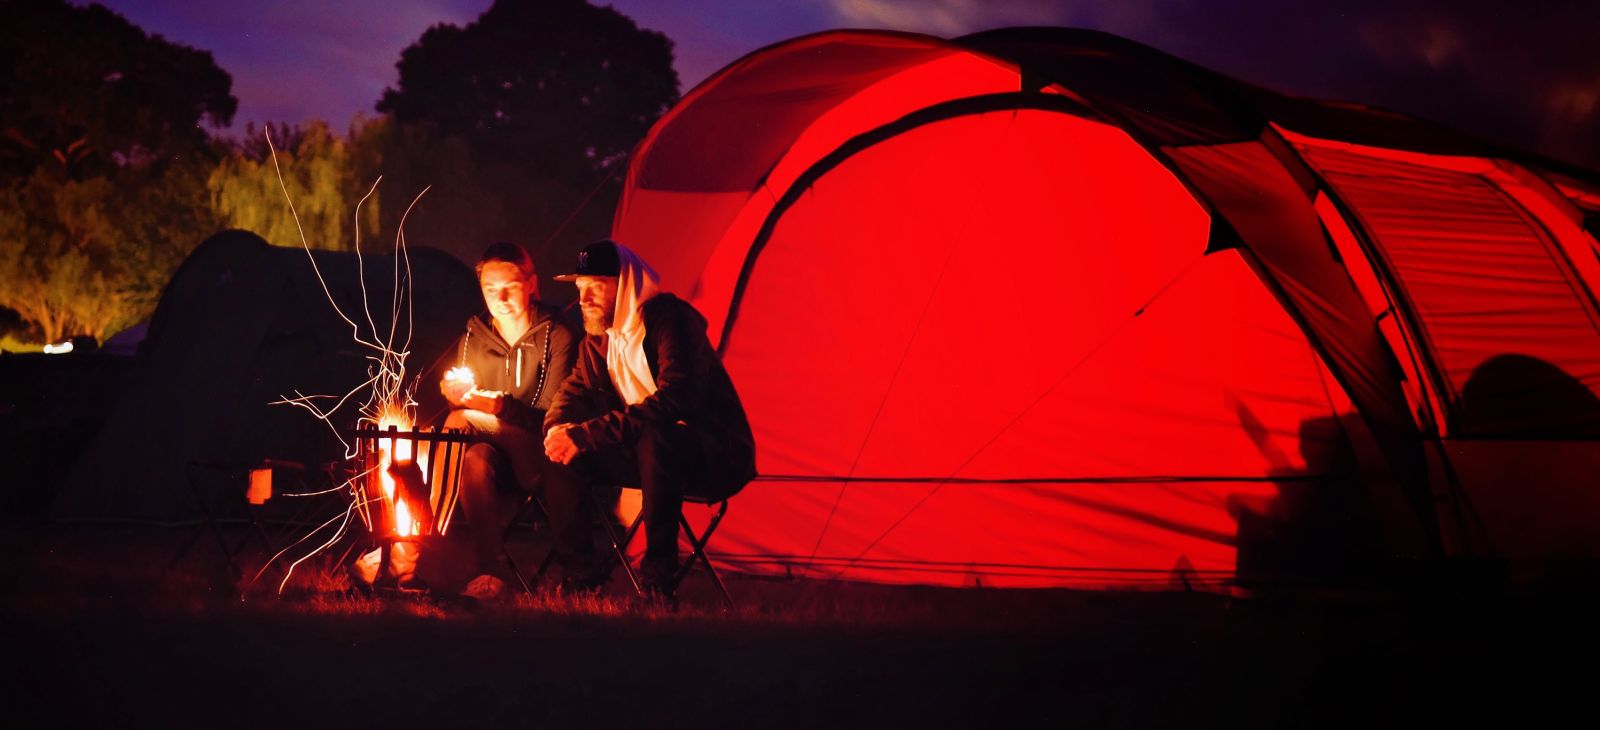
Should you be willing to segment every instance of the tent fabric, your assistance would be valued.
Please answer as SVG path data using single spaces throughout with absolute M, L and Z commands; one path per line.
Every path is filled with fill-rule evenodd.
M 661 276 L 664 289 L 680 293 L 708 317 L 715 342 L 720 335 L 744 254 L 774 204 L 810 165 L 857 134 L 897 121 L 908 112 L 955 98 L 1016 90 L 1016 75 L 994 61 L 962 53 L 944 44 L 930 45 L 923 38 L 890 34 L 845 32 L 797 40 L 790 52 L 769 58 L 761 54 L 738 62 L 689 94 L 651 130 L 635 155 L 628 177 L 638 183 L 626 186 L 618 209 L 636 214 L 617 216 L 613 234 L 618 240 L 649 239 L 674 254 L 651 262 Z M 649 230 L 630 230 L 629 221 L 647 222 Z M 705 270 L 726 272 L 728 276 L 699 276 Z M 722 141 L 714 146 L 693 143 L 713 139 Z
M 1240 245 L 1259 261 L 1262 278 L 1275 285 L 1291 312 L 1296 312 L 1377 439 L 1389 467 L 1407 487 L 1407 497 L 1417 515 L 1421 532 L 1406 542 L 1435 542 L 1429 496 L 1425 490 L 1418 432 L 1406 406 L 1399 368 L 1354 284 L 1328 246 L 1314 208 L 1303 187 L 1304 183 L 1266 141 L 1174 148 L 1166 151 L 1176 165 L 1187 173 L 1197 189 L 1226 215 L 1239 235 Z
M 269 403 L 297 393 L 343 395 L 368 379 L 371 351 L 354 340 L 387 341 L 409 346 L 408 368 L 421 372 L 450 346 L 465 320 L 483 307 L 470 269 L 451 256 L 435 249 L 413 249 L 408 257 L 368 256 L 360 263 L 353 254 L 274 247 L 247 231 L 228 231 L 210 238 L 190 255 L 164 291 L 139 354 L 132 386 L 119 400 L 102 428 L 75 464 L 53 506 L 53 517 L 69 520 L 129 520 L 171 522 L 197 517 L 183 486 L 189 463 L 249 465 L 272 459 L 313 463 L 340 458 L 342 450 L 327 428 L 302 409 Z M 330 298 L 357 324 L 349 324 L 334 311 Z M 403 282 L 397 299 L 395 281 Z
M 1237 83 L 1142 45 L 1105 33 L 1078 28 L 1004 28 L 966 36 L 955 41 L 961 46 L 1008 62 L 1033 84 L 1060 84 L 1061 92 L 1084 101 L 1090 107 L 1116 120 L 1146 145 L 1177 146 L 1239 142 L 1257 138 L 1268 121 L 1257 108 L 1244 102 L 1235 90 Z
M 883 579 L 1027 585 L 1086 570 L 1166 585 L 1173 570 L 1207 576 L 1230 573 L 1237 558 L 1228 510 L 1270 509 L 1281 477 L 1291 490 L 1337 461 L 1337 428 L 1301 440 L 1300 433 L 1335 418 L 1315 353 L 1238 255 L 1205 257 L 1209 219 L 1176 179 L 1121 131 L 1068 114 L 1029 112 L 976 115 L 918 128 L 861 153 L 817 181 L 803 200 L 785 213 L 761 253 L 722 356 L 738 382 L 763 450 L 762 477 L 739 497 L 739 514 L 782 513 L 784 544 L 761 521 L 728 522 L 718 538 L 728 560 L 788 558 L 806 575 L 867 574 Z M 1077 539 L 1016 552 L 1016 537 L 1047 534 L 1062 523 L 1079 525 Z M 1029 212 L 1051 208 L 1058 225 L 1042 236 Z M 1184 356 L 1198 346 L 1216 346 L 1226 353 L 1198 364 Z M 916 253 L 874 241 L 917 240 Z M 1162 434 L 1185 423 L 1183 443 L 1171 443 Z M 996 250 L 1027 268 L 996 267 Z M 905 171 L 899 185 L 882 186 L 885 173 Z M 836 288 L 846 281 L 845 296 L 806 296 Z M 1133 421 L 1118 416 L 1133 409 L 1148 415 Z M 801 504 L 789 500 L 797 490 L 812 496 Z
M 1513 510 L 1515 520 L 1473 516 L 1516 499 L 1514 453 L 1493 439 L 1535 436 L 1551 446 L 1544 474 L 1574 474 L 1596 458 L 1594 287 L 1600 266 L 1589 224 L 1600 177 L 1383 110 L 1278 96 L 1105 33 L 1037 28 L 998 30 L 954 40 L 848 30 L 799 38 L 753 53 L 706 81 L 659 121 L 636 152 L 612 230 L 703 312 L 756 430 L 759 473 L 719 531 L 717 560 L 749 572 L 942 585 L 1191 587 L 1257 579 L 1339 575 L 1393 555 L 1600 556 L 1596 540 L 1573 537 L 1600 524 L 1586 491 L 1570 477 Z M 1555 418 L 1520 405 L 1527 398 L 1573 402 Z
M 1481 379 L 1498 371 L 1483 366 L 1499 355 L 1514 353 L 1551 363 L 1592 393 L 1600 388 L 1600 315 L 1563 251 L 1537 219 L 1483 175 L 1384 159 L 1321 145 L 1301 145 L 1300 150 L 1367 228 L 1418 313 L 1427 351 L 1434 357 L 1449 415 L 1448 432 L 1462 435 L 1523 436 L 1589 429 L 1591 422 L 1561 423 L 1550 414 L 1530 414 L 1514 422 L 1501 418 L 1520 401 L 1545 399 L 1547 389 L 1560 387 L 1560 380 L 1497 382 Z M 1463 391 L 1470 389 L 1478 396 L 1471 409 L 1462 408 Z

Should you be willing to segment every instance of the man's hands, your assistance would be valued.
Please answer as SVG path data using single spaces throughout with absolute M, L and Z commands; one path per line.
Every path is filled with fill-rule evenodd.
M 578 448 L 568 431 L 572 424 L 558 424 L 550 429 L 545 438 L 544 445 L 546 456 L 553 462 L 565 465 L 570 463 L 580 453 Z

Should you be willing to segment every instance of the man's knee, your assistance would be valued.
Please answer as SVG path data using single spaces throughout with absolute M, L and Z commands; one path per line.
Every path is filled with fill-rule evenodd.
M 638 430 L 634 445 L 635 451 L 643 458 L 647 455 L 671 450 L 673 445 L 672 428 L 654 423 L 646 423 Z
M 655 464 L 677 471 L 687 468 L 697 460 L 697 449 L 693 436 L 686 427 L 678 424 L 664 424 L 647 423 L 639 430 L 634 449 L 641 467 L 646 464 Z

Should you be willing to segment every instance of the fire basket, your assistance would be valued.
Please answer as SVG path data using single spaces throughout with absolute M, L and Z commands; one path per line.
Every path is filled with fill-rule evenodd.
M 355 483 L 358 500 L 358 512 L 380 554 L 375 582 L 397 575 L 396 566 L 396 545 L 418 542 L 427 537 L 446 534 L 457 500 L 463 454 L 468 446 L 482 439 L 457 429 L 424 430 L 404 429 L 390 423 L 387 428 L 357 428 L 350 433 L 356 439 L 358 476 Z M 391 474 L 391 465 L 395 465 L 397 474 Z M 414 560 L 415 549 L 408 551 Z

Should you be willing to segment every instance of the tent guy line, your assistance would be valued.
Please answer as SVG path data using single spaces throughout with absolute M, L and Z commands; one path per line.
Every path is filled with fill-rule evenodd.
M 1023 485 L 1033 484 L 1048 485 L 1095 484 L 1161 485 L 1169 484 L 1222 482 L 1235 483 L 1265 483 L 1278 484 L 1311 483 L 1337 478 L 1355 476 L 1354 472 L 1328 472 L 1273 476 L 1223 475 L 1155 475 L 1059 477 L 960 478 L 956 477 L 896 477 L 762 474 L 755 478 L 756 482 L 831 483 L 881 484 L 996 485 L 1002 484 Z

